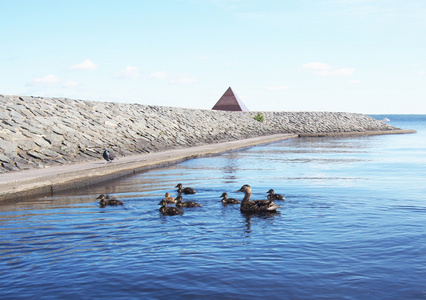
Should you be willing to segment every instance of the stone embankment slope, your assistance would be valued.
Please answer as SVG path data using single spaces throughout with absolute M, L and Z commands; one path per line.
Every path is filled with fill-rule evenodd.
M 346 133 L 393 132 L 399 129 L 362 114 L 325 112 L 260 112 L 264 119 L 263 123 L 253 119 L 257 112 L 230 112 L 141 105 L 77 100 L 61 98 L 49 98 L 22 96 L 0 95 L 0 173 L 40 168 L 71 163 L 99 160 L 104 148 L 112 149 L 118 156 L 125 156 L 198 146 L 215 143 L 239 140 L 261 136 L 288 133 L 322 135 Z

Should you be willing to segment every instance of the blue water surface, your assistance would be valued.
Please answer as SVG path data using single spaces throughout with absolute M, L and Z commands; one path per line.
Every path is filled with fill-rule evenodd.
M 426 299 L 426 115 L 390 115 L 373 117 L 380 119 L 387 117 L 394 126 L 418 130 L 417 134 L 315 138 L 297 138 L 188 161 L 83 189 L 21 201 L 0 203 L 0 299 L 7 299 L 237 299 Z M 233 193 L 244 184 L 252 185 L 254 199 L 265 199 L 269 188 L 286 195 L 285 201 L 275 201 L 281 207 L 276 214 L 258 215 L 243 215 L 237 205 L 222 205 L 220 195 L 226 191 L 230 197 L 242 198 L 241 194 Z M 174 186 L 179 183 L 196 188 L 197 194 L 184 196 L 184 200 L 198 201 L 203 207 L 185 209 L 184 216 L 161 216 L 158 203 L 167 191 L 177 196 Z M 99 207 L 96 197 L 103 192 L 120 198 L 125 203 L 123 207 Z

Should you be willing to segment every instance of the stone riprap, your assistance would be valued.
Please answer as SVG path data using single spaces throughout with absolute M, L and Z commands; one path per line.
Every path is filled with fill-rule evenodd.
M 363 114 L 328 112 L 260 112 L 264 119 L 262 123 L 253 118 L 259 112 L 230 112 L 118 103 L 24 96 L 0 95 L 0 172 L 15 171 L 101 159 L 104 148 L 112 149 L 119 157 L 124 156 L 228 141 L 281 133 L 338 133 L 380 131 L 390 131 L 399 129 Z

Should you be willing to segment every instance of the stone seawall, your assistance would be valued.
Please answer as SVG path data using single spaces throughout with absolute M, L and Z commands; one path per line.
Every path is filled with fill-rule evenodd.
M 258 112 L 229 112 L 117 103 L 23 96 L 0 95 L 0 173 L 5 172 L 23 170 L 99 159 L 104 148 L 110 148 L 119 156 L 123 156 L 203 145 L 267 135 L 285 133 L 311 134 L 364 133 L 382 131 L 393 131 L 399 129 L 362 114 L 329 112 L 259 112 L 263 117 L 263 123 L 254 119 Z

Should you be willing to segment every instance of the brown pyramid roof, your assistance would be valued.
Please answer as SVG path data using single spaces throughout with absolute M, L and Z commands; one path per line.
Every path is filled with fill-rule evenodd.
M 232 90 L 230 86 L 212 109 L 213 110 L 235 111 L 249 111 L 249 110 L 245 105 L 237 96 Z

